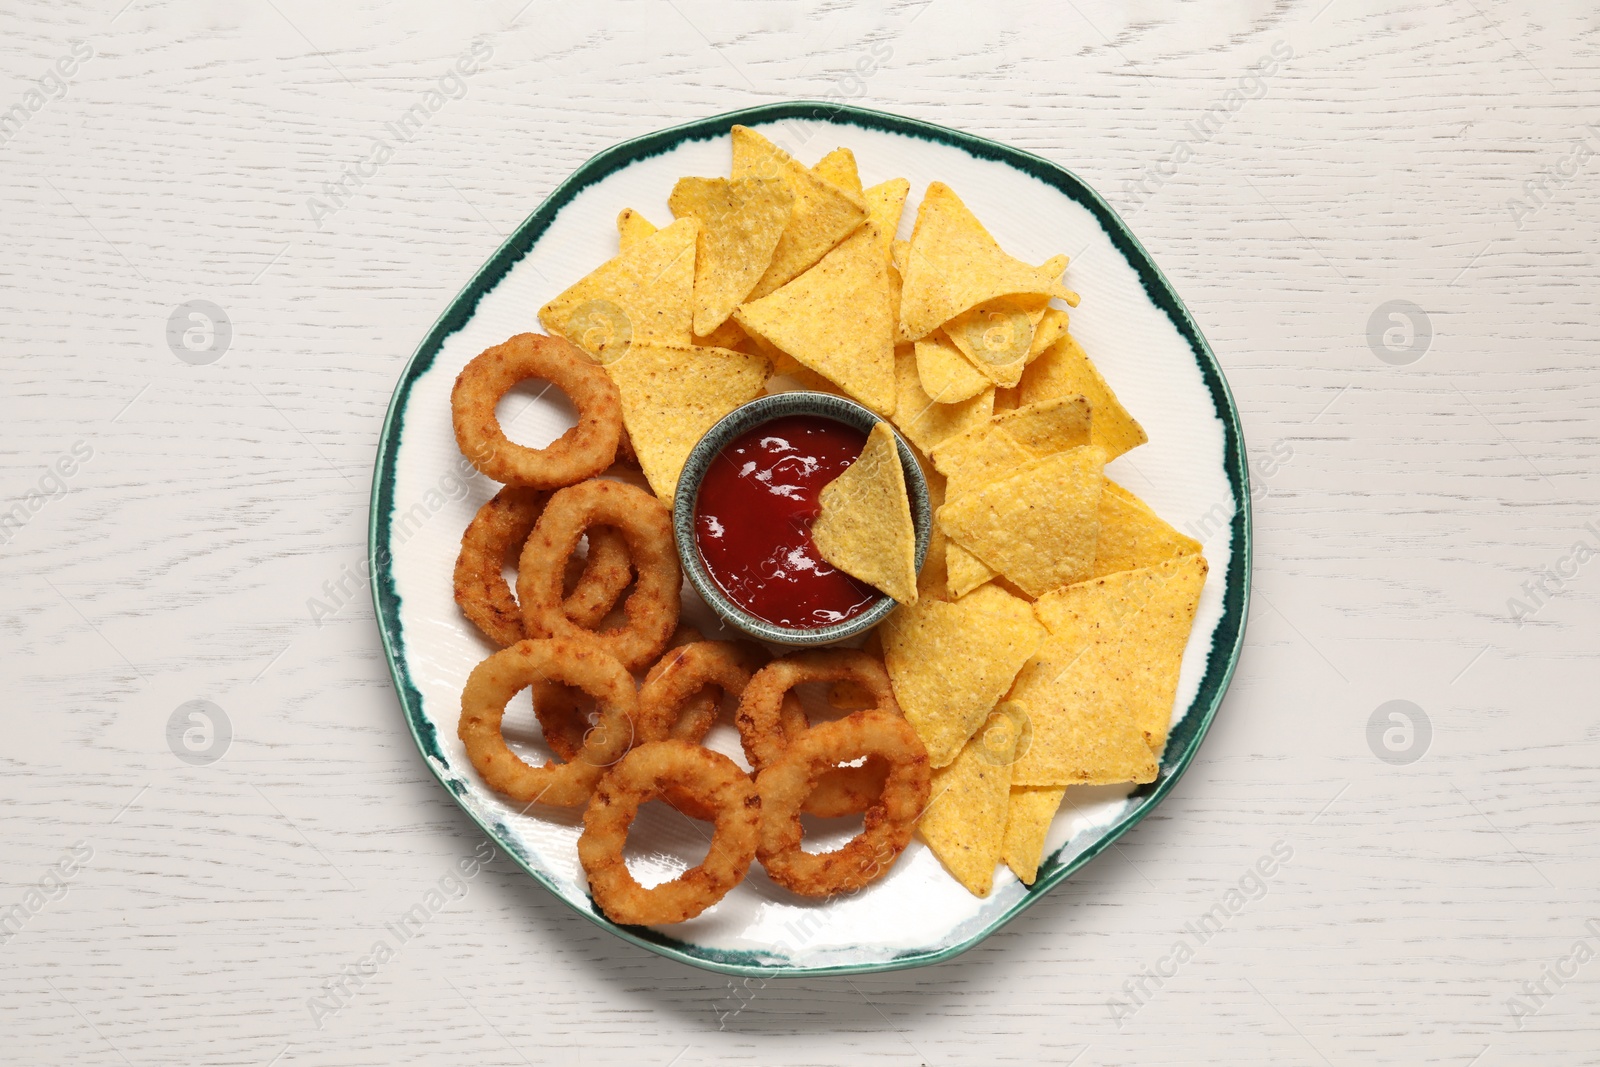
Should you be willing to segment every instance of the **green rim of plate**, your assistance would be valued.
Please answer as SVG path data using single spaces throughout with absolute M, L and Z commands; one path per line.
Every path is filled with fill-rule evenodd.
M 431 772 L 495 842 L 551 893 L 586 919 L 636 945 L 689 965 L 727 974 L 764 977 L 805 977 L 898 970 L 940 962 L 964 953 L 1013 919 L 1142 820 L 1170 791 L 1191 762 L 1223 699 L 1242 649 L 1250 588 L 1251 505 L 1245 447 L 1237 410 L 1221 368 L 1181 299 L 1149 254 L 1107 202 L 1071 171 L 1031 153 L 930 123 L 843 104 L 797 101 L 744 108 L 642 136 L 608 148 L 582 165 L 546 198 L 501 246 L 437 320 L 404 369 L 387 411 L 375 463 L 368 543 L 374 605 L 390 673 L 411 732 Z M 580 191 L 618 170 L 687 142 L 724 137 L 732 123 L 754 125 L 788 119 L 830 123 L 907 136 L 959 148 L 976 158 L 1005 164 L 1053 187 L 1092 213 L 1113 244 L 1138 274 L 1146 294 L 1189 344 L 1224 428 L 1226 471 L 1233 494 L 1232 552 L 1226 572 L 1223 607 L 1199 690 L 1187 713 L 1170 735 L 1157 781 L 1130 793 L 1133 806 L 1101 837 L 1062 863 L 1056 858 L 1070 849 L 1070 843 L 1046 860 L 1034 885 L 1019 902 L 962 942 L 932 950 L 913 950 L 887 960 L 807 968 L 790 966 L 778 957 L 757 952 L 713 949 L 689 944 L 648 928 L 620 926 L 565 899 L 552 881 L 529 861 L 503 823 L 482 819 L 462 802 L 461 787 L 443 776 L 440 767 L 449 765 L 405 663 L 398 594 L 388 550 L 394 505 L 395 457 L 403 426 L 403 411 L 417 378 L 431 367 L 446 339 L 469 322 L 479 303 L 532 248 L 558 214 Z

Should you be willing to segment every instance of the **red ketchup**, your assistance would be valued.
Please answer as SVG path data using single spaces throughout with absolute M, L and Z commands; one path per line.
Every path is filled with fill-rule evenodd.
M 829 565 L 818 553 L 809 529 L 819 512 L 820 491 L 855 461 L 865 447 L 866 435 L 852 426 L 818 416 L 798 415 L 775 418 L 741 435 L 724 448 L 706 471 L 698 492 L 695 521 L 696 540 L 704 565 L 723 592 L 743 609 L 768 622 L 792 628 L 818 628 L 845 621 L 865 611 L 884 594 Z

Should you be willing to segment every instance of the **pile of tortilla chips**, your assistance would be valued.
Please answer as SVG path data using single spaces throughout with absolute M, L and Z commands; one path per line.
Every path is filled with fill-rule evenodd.
M 659 229 L 631 208 L 617 218 L 621 253 L 541 308 L 540 321 L 604 363 L 621 391 L 626 430 L 656 495 L 670 501 L 689 450 L 718 419 L 763 393 L 804 387 L 849 396 L 893 423 L 921 460 L 937 515 L 927 561 L 918 575 L 905 488 L 889 425 L 879 423 L 861 460 L 827 488 L 814 536 L 830 560 L 901 602 L 878 632 L 896 697 L 935 766 L 933 796 L 918 829 L 949 871 L 973 894 L 987 895 L 1002 861 L 1028 885 L 1035 879 L 1052 821 L 1071 786 L 1153 782 L 1166 738 L 1183 654 L 1208 570 L 1199 543 L 1177 531 L 1103 471 L 1109 462 L 1148 439 L 1067 328 L 1079 295 L 1063 285 L 1064 255 L 1036 266 L 1008 255 L 950 187 L 935 181 L 922 194 L 909 241 L 895 239 L 910 187 L 902 178 L 863 188 L 852 152 L 841 147 L 808 168 L 755 130 L 734 126 L 729 177 L 683 177 L 667 200 L 675 221 Z

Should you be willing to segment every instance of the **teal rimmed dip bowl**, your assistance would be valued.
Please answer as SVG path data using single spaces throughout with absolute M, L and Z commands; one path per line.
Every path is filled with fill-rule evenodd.
M 785 626 L 768 621 L 743 608 L 728 595 L 706 567 L 696 536 L 696 513 L 700 486 L 707 471 L 725 447 L 747 432 L 780 417 L 809 415 L 838 422 L 868 434 L 883 418 L 852 400 L 826 393 L 793 390 L 764 396 L 735 409 L 712 427 L 691 450 L 678 481 L 674 501 L 674 529 L 681 565 L 697 593 L 725 622 L 760 640 L 788 646 L 818 646 L 844 641 L 872 629 L 895 609 L 897 602 L 885 594 L 859 615 L 831 625 L 806 628 Z M 926 558 L 932 527 L 932 513 L 926 480 L 911 448 L 896 431 L 895 438 L 910 501 L 915 537 L 915 564 L 919 572 Z

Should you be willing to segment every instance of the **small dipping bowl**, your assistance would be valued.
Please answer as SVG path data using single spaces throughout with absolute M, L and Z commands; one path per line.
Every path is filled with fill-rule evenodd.
M 804 390 L 763 396 L 731 412 L 712 427 L 691 450 L 678 481 L 674 503 L 674 529 L 681 563 L 696 591 L 724 621 L 760 640 L 791 646 L 816 646 L 839 642 L 868 631 L 895 610 L 897 602 L 884 593 L 862 613 L 844 621 L 821 627 L 791 627 L 772 623 L 745 610 L 725 593 L 704 563 L 697 540 L 696 515 L 700 487 L 705 474 L 722 450 L 743 434 L 767 422 L 786 416 L 812 416 L 832 420 L 869 434 L 879 421 L 886 421 L 862 405 L 835 395 Z M 915 535 L 915 565 L 919 572 L 924 562 L 931 534 L 932 516 L 927 484 L 914 453 L 896 431 L 895 437 L 910 502 Z

